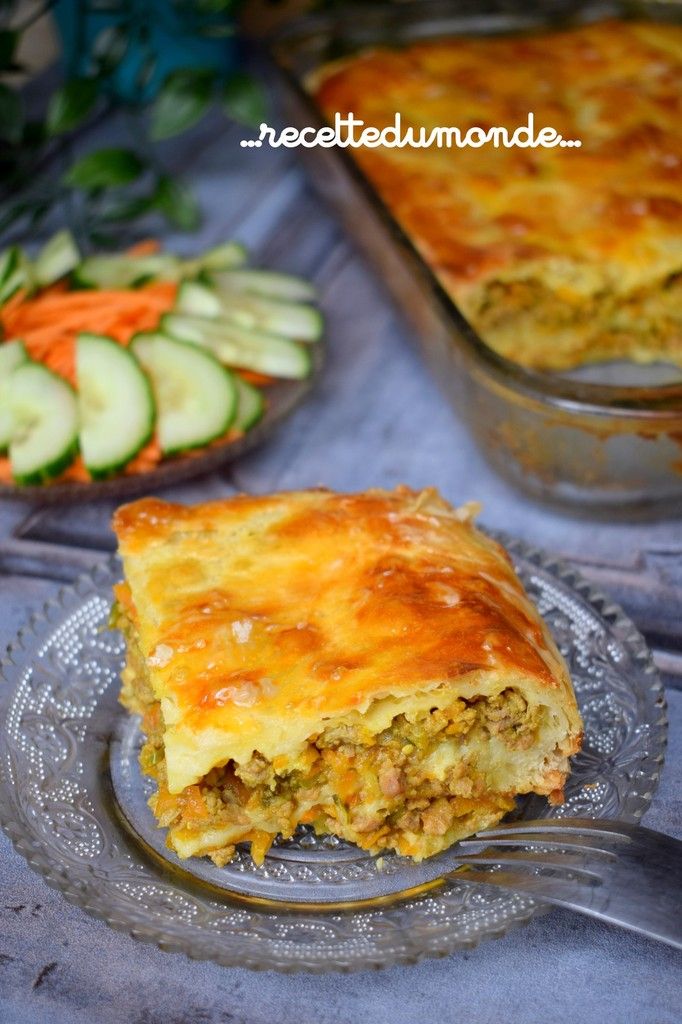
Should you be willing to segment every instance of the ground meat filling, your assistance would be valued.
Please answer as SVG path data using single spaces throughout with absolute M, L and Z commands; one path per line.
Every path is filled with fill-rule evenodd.
M 129 629 L 128 664 L 123 674 L 122 703 L 141 715 L 146 741 L 139 756 L 142 770 L 157 781 L 158 791 L 149 802 L 161 827 L 199 833 L 211 827 L 231 826 L 241 832 L 234 841 L 251 841 L 254 858 L 261 860 L 276 835 L 290 836 L 300 822 L 311 824 L 318 831 L 353 835 L 362 846 L 373 851 L 392 846 L 410 853 L 410 836 L 441 837 L 466 822 L 467 817 L 484 806 L 498 817 L 514 805 L 512 794 L 488 792 L 483 773 L 461 753 L 443 759 L 443 751 L 456 746 L 474 730 L 499 739 L 511 749 L 528 749 L 537 737 L 538 716 L 517 691 L 509 689 L 492 698 L 457 699 L 448 708 L 427 710 L 414 722 L 399 714 L 384 732 L 373 736 L 361 727 L 341 721 L 310 740 L 294 771 L 277 772 L 275 765 L 256 752 L 246 764 L 229 763 L 211 770 L 203 779 L 176 795 L 167 791 L 161 713 L 145 675 L 144 664 Z M 234 842 L 206 853 L 218 864 L 226 863 L 234 853 Z

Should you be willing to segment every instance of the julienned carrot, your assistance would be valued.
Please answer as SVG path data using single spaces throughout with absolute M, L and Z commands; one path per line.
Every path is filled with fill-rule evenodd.
M 3 315 L 9 310 L 20 305 L 30 308 L 38 308 L 49 303 L 53 300 L 59 300 L 57 306 L 85 306 L 90 307 L 113 300 L 134 304 L 135 300 L 140 298 L 153 299 L 156 294 L 164 297 L 170 293 L 175 294 L 177 283 L 169 281 L 155 281 L 132 289 L 88 289 L 52 292 L 46 288 L 33 298 L 27 298 L 25 292 L 17 292 L 2 308 Z
M 78 307 L 61 306 L 56 297 L 50 300 L 50 304 L 40 309 L 19 309 L 8 316 L 2 315 L 3 326 L 6 333 L 17 336 L 27 331 L 46 326 L 65 329 L 77 325 L 87 324 L 86 330 L 96 331 L 101 318 L 127 320 L 133 322 L 145 312 L 153 312 L 158 320 L 159 316 L 170 308 L 173 300 L 152 297 L 148 302 L 138 300 L 134 303 L 114 300 L 109 306 L 105 303 Z
M 155 467 L 162 460 L 162 453 L 158 441 L 155 436 L 124 469 L 125 474 L 137 474 L 147 472 Z M 58 477 L 58 482 L 90 482 L 92 478 L 80 455 L 79 455 L 67 469 Z M 3 482 L 3 462 L 8 460 L 0 460 L 0 482 Z M 6 479 L 11 482 L 11 473 Z
M 160 250 L 160 244 L 156 239 L 150 238 L 139 241 L 127 249 L 127 255 L 132 256 L 143 256 L 155 254 Z
M 75 387 L 77 383 L 75 342 L 71 338 L 56 344 L 41 356 L 40 360 L 27 344 L 27 350 L 31 358 L 35 359 L 68 381 Z
M 244 369 L 240 369 L 236 371 L 241 378 L 247 382 L 259 387 L 267 386 L 275 382 L 275 378 L 271 376 L 254 371 Z
M 16 329 L 12 328 L 12 334 L 17 337 L 25 337 L 31 335 L 37 338 L 44 336 L 48 337 L 50 333 L 55 334 L 68 334 L 84 329 L 101 333 L 107 323 L 121 322 L 122 318 L 120 314 L 102 312 L 98 317 L 95 329 L 92 325 L 92 313 L 90 312 L 87 318 L 89 325 L 86 329 L 83 325 L 86 318 L 83 313 L 78 314 L 72 313 L 51 323 L 43 321 L 38 323 L 26 322 L 21 322 Z
M 41 293 L 43 295 L 51 295 L 62 294 L 68 291 L 69 286 L 67 279 L 62 279 L 44 288 Z
M 30 357 L 41 362 L 75 384 L 75 339 L 79 332 L 94 332 L 108 335 L 123 345 L 127 345 L 135 333 L 156 329 L 162 315 L 173 307 L 177 291 L 176 283 L 163 281 L 151 283 L 136 289 L 54 292 L 44 291 L 34 298 L 18 293 L 0 309 L 0 319 L 5 339 L 23 338 Z
M 158 439 L 155 435 L 150 442 L 127 464 L 123 470 L 124 475 L 137 475 L 151 471 L 161 462 L 163 455 Z M 75 482 L 80 483 L 89 483 L 93 479 L 79 454 L 71 464 L 54 482 L 59 483 Z M 0 484 L 9 484 L 13 482 L 10 459 L 0 457 Z M 240 431 L 232 427 L 226 434 L 212 442 L 210 447 L 235 440 L 242 435 Z M 203 448 L 185 452 L 186 457 L 202 455 Z
M 20 289 L 12 295 L 2 307 L 2 314 L 3 320 L 5 315 L 11 315 L 23 303 L 27 293 L 25 289 Z
M 150 442 L 129 462 L 125 468 L 125 473 L 138 473 L 145 472 L 153 468 L 161 461 L 162 453 L 158 440 L 155 435 Z
M 76 482 L 83 483 L 90 482 L 92 478 L 85 465 L 81 456 L 78 454 L 71 464 L 58 478 L 58 482 Z
M 125 315 L 152 307 L 165 311 L 173 305 L 177 291 L 177 285 L 172 282 L 157 282 L 134 289 L 80 291 L 52 294 L 41 294 L 34 298 L 11 299 L 0 312 L 5 330 L 14 333 L 45 323 L 58 324 L 68 315 L 80 314 L 92 316 L 110 310 L 120 315 Z M 91 322 L 89 326 L 92 331 L 97 326 Z

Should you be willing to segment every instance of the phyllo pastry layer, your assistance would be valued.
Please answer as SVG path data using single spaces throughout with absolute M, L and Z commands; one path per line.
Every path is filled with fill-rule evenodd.
M 386 148 L 361 148 L 351 152 L 457 305 L 487 343 L 504 356 L 535 369 L 561 369 L 587 362 L 618 359 L 682 361 L 682 24 L 610 20 L 564 30 L 418 41 L 397 49 L 378 48 L 332 63 L 314 75 L 316 100 L 332 122 L 336 113 L 352 113 L 368 125 L 383 129 L 400 113 L 403 126 L 428 135 L 435 127 L 506 128 L 511 134 L 533 111 L 536 130 L 549 126 L 581 147 Z
M 374 852 L 390 847 L 417 860 L 434 854 L 464 836 L 498 821 L 513 805 L 516 794 L 535 792 L 560 802 L 571 755 L 580 748 L 581 722 L 566 666 L 501 547 L 473 527 L 471 505 L 455 510 L 435 492 L 401 489 L 345 495 L 319 490 L 229 499 L 188 508 L 149 498 L 120 508 L 113 519 L 126 576 L 117 588 L 113 621 L 125 634 L 128 650 L 121 699 L 128 708 L 143 715 L 142 767 L 159 785 L 150 803 L 161 827 L 168 827 L 168 843 L 181 857 L 208 855 L 219 865 L 231 858 L 236 843 L 247 841 L 259 861 L 277 834 L 290 837 L 299 823 L 311 823 L 319 833 L 333 833 Z

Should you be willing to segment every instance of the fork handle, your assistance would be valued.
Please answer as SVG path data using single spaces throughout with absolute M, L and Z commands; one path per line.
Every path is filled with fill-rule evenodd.
M 535 869 L 532 874 L 526 871 L 522 861 L 513 861 L 491 841 L 491 846 L 482 841 L 483 852 L 462 858 L 466 863 L 453 874 L 458 881 L 489 884 L 527 894 L 549 903 L 570 909 L 657 940 L 678 949 L 682 949 L 682 843 L 672 837 L 640 827 L 637 831 L 641 834 L 647 833 L 647 855 L 624 848 L 613 868 L 605 866 L 600 878 L 588 877 L 577 867 L 575 871 L 561 876 L 550 866 L 544 873 L 539 861 L 527 862 L 527 866 Z M 480 871 L 473 862 L 480 864 L 504 864 L 495 871 Z

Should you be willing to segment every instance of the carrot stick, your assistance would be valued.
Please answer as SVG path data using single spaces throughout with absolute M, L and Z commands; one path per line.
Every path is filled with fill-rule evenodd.
M 41 295 L 48 295 L 50 296 L 64 293 L 68 291 L 68 282 L 66 279 L 62 279 L 47 286 L 42 290 Z
M 92 478 L 83 461 L 79 454 L 72 463 L 57 479 L 61 482 L 78 482 L 83 483 L 90 482 Z
M 132 256 L 143 256 L 157 253 L 160 249 L 160 244 L 158 240 L 151 238 L 141 240 L 128 248 L 127 255 Z
M 94 332 L 108 335 L 123 345 L 127 345 L 136 333 L 157 329 L 161 315 L 173 307 L 178 287 L 172 282 L 154 282 L 137 289 L 102 290 L 63 292 L 46 290 L 32 298 L 19 293 L 0 309 L 0 321 L 5 338 L 23 338 L 30 357 L 43 363 L 73 383 L 75 379 L 75 339 L 80 332 Z
M 274 377 L 257 372 L 244 369 L 239 369 L 237 372 L 240 377 L 248 383 L 261 387 L 274 383 L 275 378 Z
M 155 435 L 150 442 L 129 462 L 125 468 L 125 473 L 134 474 L 146 472 L 155 467 L 162 460 L 162 452 L 157 438 Z

